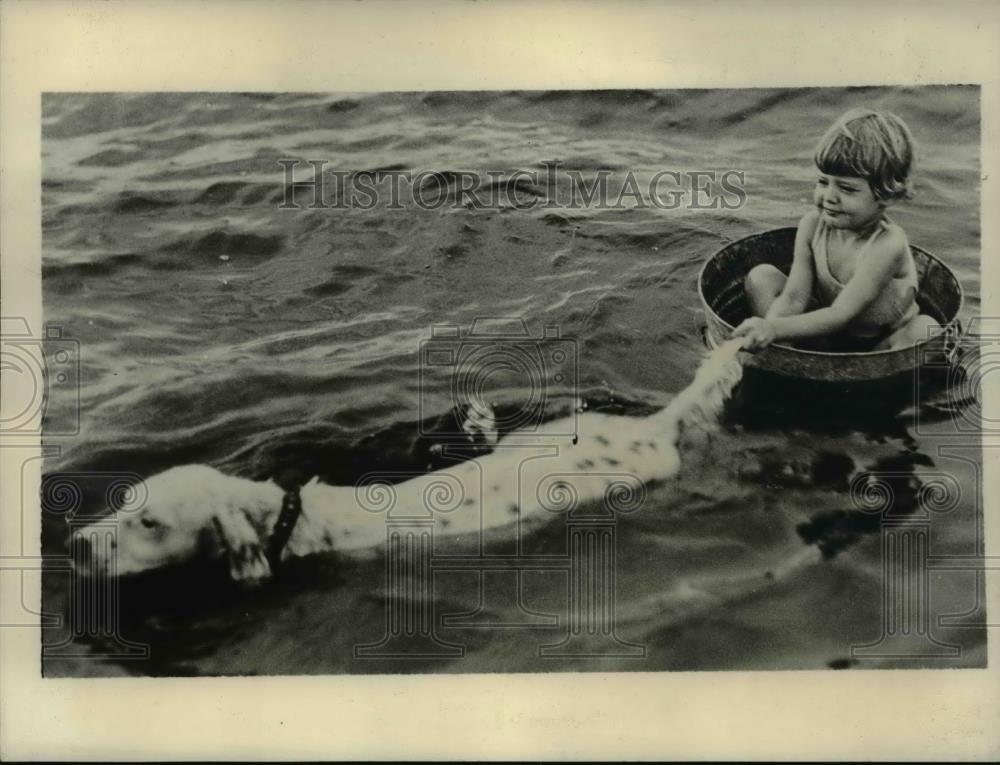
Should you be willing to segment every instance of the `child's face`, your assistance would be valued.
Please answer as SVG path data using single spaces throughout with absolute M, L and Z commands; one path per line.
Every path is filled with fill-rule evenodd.
M 827 224 L 837 228 L 861 231 L 881 216 L 886 205 L 874 195 L 867 180 L 861 177 L 845 176 L 836 176 L 820 173 L 814 191 L 814 201 Z

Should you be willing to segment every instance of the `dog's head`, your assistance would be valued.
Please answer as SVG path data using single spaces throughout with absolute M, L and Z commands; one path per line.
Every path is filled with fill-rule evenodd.
M 226 475 L 208 466 L 189 465 L 170 469 L 145 480 L 146 501 L 141 508 L 121 513 L 111 521 L 91 525 L 77 531 L 71 541 L 75 569 L 83 575 L 102 573 L 113 575 L 133 574 L 203 558 L 226 557 L 232 579 L 252 583 L 265 579 L 272 574 L 263 547 L 280 507 L 282 491 L 273 483 L 258 483 Z

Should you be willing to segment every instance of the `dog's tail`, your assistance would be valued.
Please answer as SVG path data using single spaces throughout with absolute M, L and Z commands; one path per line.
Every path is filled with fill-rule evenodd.
M 653 416 L 666 432 L 673 432 L 673 439 L 679 438 L 685 427 L 696 424 L 707 429 L 715 424 L 733 390 L 743 377 L 743 364 L 740 355 L 744 343 L 743 339 L 733 339 L 723 343 L 706 355 L 699 367 L 692 382 L 674 398 L 668 406 Z

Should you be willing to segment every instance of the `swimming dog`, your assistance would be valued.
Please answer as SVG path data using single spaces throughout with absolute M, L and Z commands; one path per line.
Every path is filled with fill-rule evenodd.
M 135 511 L 119 513 L 111 534 L 104 534 L 105 525 L 83 527 L 72 539 L 74 565 L 81 574 L 128 575 L 203 558 L 224 557 L 233 580 L 252 584 L 268 579 L 282 559 L 330 550 L 364 552 L 386 542 L 386 521 L 433 521 L 441 534 L 474 534 L 487 529 L 546 517 L 546 513 L 564 513 L 584 503 L 603 500 L 610 510 L 634 510 L 641 506 L 647 483 L 674 477 L 681 467 L 677 443 L 684 426 L 712 421 L 743 372 L 737 356 L 741 344 L 736 340 L 713 351 L 700 366 L 693 382 L 665 408 L 647 417 L 630 417 L 590 412 L 545 423 L 528 432 L 514 431 L 494 442 L 489 433 L 490 413 L 477 410 L 466 424 L 474 440 L 485 438 L 492 450 L 428 473 L 370 473 L 351 486 L 331 486 L 314 479 L 297 490 L 287 491 L 273 481 L 256 481 L 227 475 L 207 465 L 182 465 L 146 479 L 141 489 L 145 500 Z

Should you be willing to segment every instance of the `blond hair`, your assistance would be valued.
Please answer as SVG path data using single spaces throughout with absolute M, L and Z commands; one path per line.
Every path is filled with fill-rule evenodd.
M 889 112 L 866 108 L 850 110 L 838 119 L 824 135 L 816 148 L 814 159 L 819 171 L 830 175 L 862 177 L 867 180 L 874 195 L 882 201 L 912 198 L 911 172 L 914 162 L 914 143 L 911 133 L 903 120 Z

